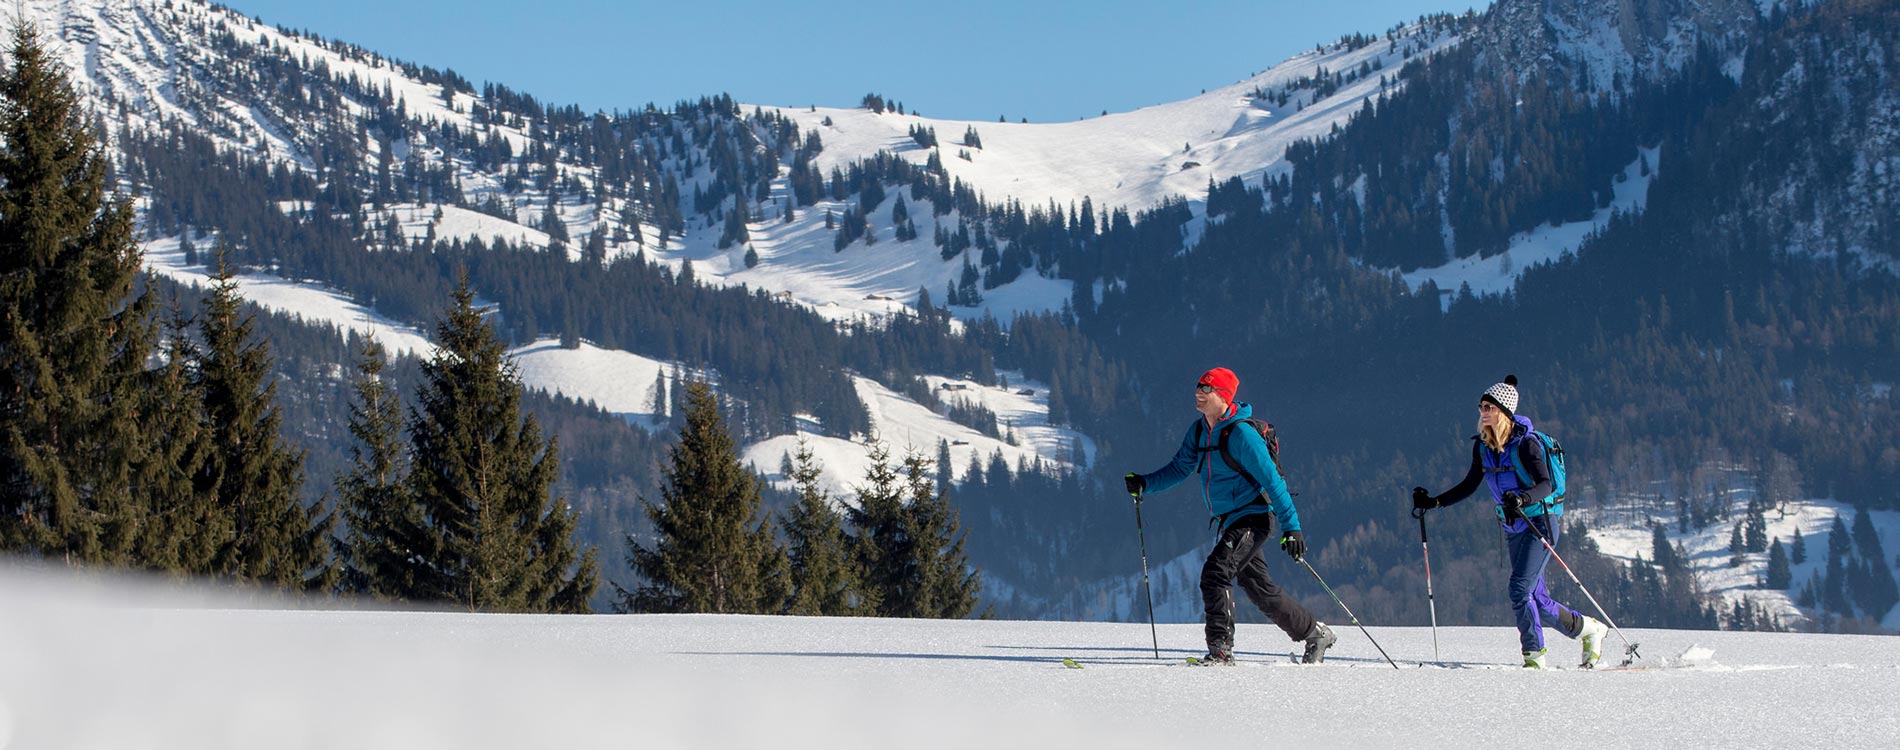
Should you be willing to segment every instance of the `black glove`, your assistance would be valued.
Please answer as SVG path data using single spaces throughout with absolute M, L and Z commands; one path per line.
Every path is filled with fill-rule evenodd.
M 1412 502 L 1415 509 L 1420 510 L 1424 510 L 1438 507 L 1439 503 L 1424 487 L 1414 487 L 1412 491 Z
M 1306 550 L 1306 545 L 1301 531 L 1297 530 L 1284 532 L 1280 541 L 1280 545 L 1287 554 L 1296 560 L 1302 558 Z
M 1530 500 L 1525 493 L 1513 491 L 1505 493 L 1502 498 L 1501 505 L 1505 520 L 1510 520 L 1524 517 L 1522 508 Z
M 1125 484 L 1127 492 L 1132 495 L 1139 497 L 1145 490 L 1145 480 L 1141 475 L 1130 472 L 1125 475 Z

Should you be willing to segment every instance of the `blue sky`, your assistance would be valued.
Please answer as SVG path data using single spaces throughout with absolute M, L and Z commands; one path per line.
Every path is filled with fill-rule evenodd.
M 549 102 L 593 109 L 625 109 L 726 92 L 749 104 L 853 106 L 868 92 L 877 92 L 927 116 L 948 119 L 1063 121 L 1183 99 L 1261 71 L 1307 48 L 1352 32 L 1376 33 L 1425 13 L 1484 7 L 1476 0 L 1339 0 L 1316 2 L 1217 0 L 1150 1 L 1094 0 L 971 0 L 932 4 L 838 0 L 677 0 L 673 2 L 574 0 L 222 0 L 227 6 L 270 23 L 353 43 L 411 63 L 453 69 L 473 82 L 496 81 Z

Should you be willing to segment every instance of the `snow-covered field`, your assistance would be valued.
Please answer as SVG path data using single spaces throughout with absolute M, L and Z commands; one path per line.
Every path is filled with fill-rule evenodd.
M 1402 666 L 1393 670 L 1361 632 L 1348 626 L 1325 666 L 1289 664 L 1290 645 L 1266 624 L 1239 626 L 1240 668 L 1176 666 L 1200 647 L 1199 625 L 1161 625 L 1158 661 L 1145 624 L 702 616 L 533 616 L 266 609 L 203 593 L 167 594 L 103 580 L 28 575 L 9 565 L 0 578 L 0 748 L 404 748 L 1004 748 L 1345 747 L 1466 748 L 1555 744 L 1591 748 L 1888 748 L 1900 737 L 1900 717 L 1889 704 L 1900 687 L 1900 639 L 1860 636 L 1633 630 L 1648 662 L 1662 664 L 1691 649 L 1714 653 L 1680 668 L 1598 673 L 1567 669 L 1536 673 L 1508 666 L 1517 648 L 1511 630 L 1444 627 L 1438 634 L 1443 666 L 1434 664 L 1429 629 L 1372 627 L 1373 636 Z M 1567 667 L 1575 645 L 1554 636 L 1553 656 Z

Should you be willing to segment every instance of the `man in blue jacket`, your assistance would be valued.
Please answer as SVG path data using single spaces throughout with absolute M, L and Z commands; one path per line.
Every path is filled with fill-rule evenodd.
M 1305 642 L 1304 663 L 1318 663 L 1337 639 L 1332 630 L 1274 584 L 1260 551 L 1269 541 L 1274 517 L 1282 528 L 1280 547 L 1297 561 L 1307 550 L 1294 505 L 1261 433 L 1245 421 L 1253 415 L 1250 404 L 1235 401 L 1239 378 L 1228 368 L 1217 367 L 1206 372 L 1197 383 L 1195 401 L 1201 417 L 1192 424 L 1171 463 L 1148 474 L 1126 474 L 1127 491 L 1139 501 L 1145 491 L 1163 492 L 1198 474 L 1211 525 L 1217 525 L 1221 536 L 1204 564 L 1200 584 L 1204 602 L 1208 652 L 1205 664 L 1231 664 L 1234 627 L 1233 581 L 1237 580 L 1252 602 L 1293 640 Z

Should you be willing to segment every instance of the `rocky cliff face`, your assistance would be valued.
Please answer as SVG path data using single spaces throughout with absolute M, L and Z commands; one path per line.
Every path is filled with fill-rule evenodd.
M 1755 0 L 1500 0 L 1489 12 L 1477 36 L 1486 62 L 1500 69 L 1514 71 L 1521 77 L 1539 71 L 1572 79 L 1589 90 L 1618 90 L 1635 76 L 1654 77 L 1680 68 L 1701 42 L 1723 49 L 1738 49 L 1748 30 L 1761 18 Z

